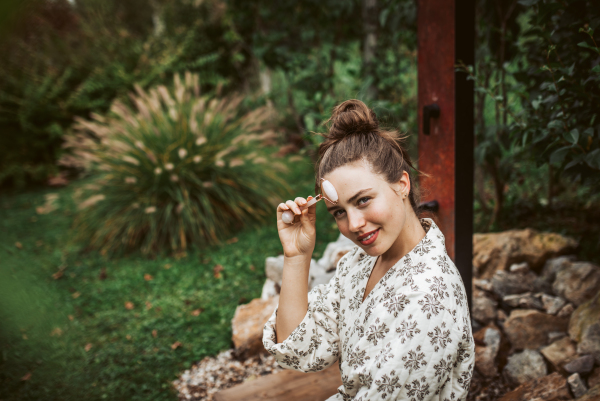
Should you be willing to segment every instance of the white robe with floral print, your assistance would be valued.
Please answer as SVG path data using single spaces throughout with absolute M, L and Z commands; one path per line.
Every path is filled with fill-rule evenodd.
M 444 236 L 431 219 L 421 219 L 427 234 L 415 248 L 402 258 L 386 273 L 362 302 L 368 279 L 377 258 L 371 257 L 357 246 L 340 260 L 335 275 L 328 284 L 319 285 L 308 293 L 308 314 L 284 342 L 277 344 L 275 327 L 277 308 L 264 327 L 263 342 L 265 347 L 283 367 L 304 372 L 313 372 L 323 370 L 338 360 L 343 384 L 329 400 L 403 400 L 420 401 L 431 400 L 450 401 L 466 399 L 474 365 L 474 345 L 464 285 L 457 269 L 446 253 Z

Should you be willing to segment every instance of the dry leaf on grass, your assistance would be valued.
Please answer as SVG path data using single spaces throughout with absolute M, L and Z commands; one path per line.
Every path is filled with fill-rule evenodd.
M 61 336 L 63 333 L 62 329 L 61 329 L 57 327 L 51 331 L 50 336 Z
M 62 278 L 64 274 L 62 270 L 57 271 L 56 273 L 52 274 L 52 278 L 56 280 Z
M 26 381 L 30 379 L 31 378 L 31 374 L 29 371 L 28 373 L 24 375 L 21 379 L 21 381 Z
M 144 278 L 146 281 L 150 281 L 153 280 L 153 276 L 149 274 L 144 274 Z
M 199 316 L 203 310 L 204 309 L 195 309 L 195 310 L 191 312 L 191 315 L 195 316 Z
M 234 237 L 226 241 L 227 244 L 231 244 L 236 243 L 238 242 L 238 238 L 236 237 Z
M 171 345 L 171 349 L 174 350 L 178 348 L 182 345 L 181 342 L 177 341 Z
M 88 352 L 90 351 L 93 345 L 90 343 L 89 343 L 85 345 L 85 351 Z
M 81 296 L 81 293 L 80 292 L 76 292 L 72 294 L 72 296 L 75 300 L 76 299 Z
M 169 269 L 173 266 L 170 264 L 165 264 L 164 267 L 165 269 Z
M 218 279 L 222 277 L 222 275 L 221 273 L 224 269 L 222 265 L 218 264 L 219 265 L 215 265 L 213 269 L 213 273 L 214 277 Z
M 19 249 L 22 249 L 23 247 L 22 243 L 18 242 L 15 242 L 15 246 Z
M 157 336 L 157 330 L 155 329 L 153 330 L 152 331 L 152 335 L 155 339 Z
M 146 310 L 148 310 L 152 308 L 152 304 L 148 301 L 145 302 Z
M 127 301 L 124 305 L 127 310 L 131 310 L 134 309 L 134 304 L 132 302 Z

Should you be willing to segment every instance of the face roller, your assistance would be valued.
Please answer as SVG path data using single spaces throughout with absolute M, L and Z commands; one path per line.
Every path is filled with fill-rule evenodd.
M 338 199 L 338 195 L 333 185 L 328 181 L 324 179 L 321 179 L 321 194 L 316 195 L 313 199 L 309 200 L 306 205 L 301 206 L 300 209 L 303 210 L 317 203 L 319 200 L 324 199 L 328 200 L 332 204 L 337 204 Z M 287 224 L 292 224 L 295 216 L 292 211 L 287 210 L 282 213 L 282 221 Z

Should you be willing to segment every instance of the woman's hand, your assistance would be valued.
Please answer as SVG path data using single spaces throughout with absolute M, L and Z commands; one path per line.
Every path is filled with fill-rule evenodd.
M 298 197 L 293 201 L 289 200 L 285 203 L 280 203 L 277 208 L 277 224 L 279 235 L 283 248 L 285 257 L 306 256 L 310 258 L 314 250 L 315 245 L 316 233 L 315 225 L 316 219 L 316 203 L 305 210 L 300 210 L 300 207 L 305 205 L 312 197 L 306 199 Z M 283 212 L 288 210 L 294 213 L 294 217 L 293 224 L 287 224 L 283 222 L 282 217 Z

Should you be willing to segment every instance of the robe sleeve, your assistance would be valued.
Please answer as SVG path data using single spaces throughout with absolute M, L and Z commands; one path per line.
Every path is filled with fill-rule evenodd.
M 276 359 L 281 367 L 306 372 L 314 372 L 323 370 L 336 362 L 339 356 L 339 336 L 338 332 L 339 312 L 339 279 L 337 274 L 326 284 L 318 285 L 309 292 L 307 313 L 302 321 L 286 340 L 278 344 L 276 334 L 276 318 L 278 311 L 278 306 L 263 328 L 263 343 L 265 347 Z
M 391 330 L 383 339 L 385 345 L 376 353 L 358 374 L 360 385 L 354 400 L 360 401 L 380 399 L 385 400 L 404 400 L 417 401 L 440 400 L 466 400 L 474 362 L 474 346 L 470 330 L 465 331 L 462 324 L 456 324 L 453 320 L 462 321 L 428 293 L 416 291 L 407 293 L 407 304 L 400 317 L 388 319 L 387 323 Z M 367 334 L 375 331 L 367 329 Z

